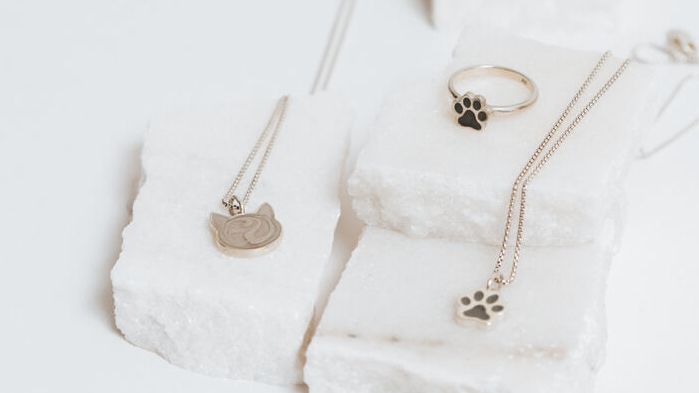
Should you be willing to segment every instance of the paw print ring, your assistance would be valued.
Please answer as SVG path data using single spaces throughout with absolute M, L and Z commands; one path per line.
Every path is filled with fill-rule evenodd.
M 530 78 L 519 72 L 509 68 L 490 65 L 478 65 L 460 69 L 451 76 L 448 82 L 448 89 L 453 99 L 452 106 L 458 124 L 464 127 L 468 127 L 479 131 L 484 129 L 491 116 L 497 114 L 506 114 L 523 110 L 535 103 L 538 97 L 538 88 Z M 455 87 L 456 83 L 467 77 L 480 75 L 504 77 L 520 83 L 526 87 L 529 92 L 527 99 L 521 102 L 509 105 L 492 105 L 486 104 L 486 98 L 480 95 L 469 91 L 463 94 L 458 92 Z

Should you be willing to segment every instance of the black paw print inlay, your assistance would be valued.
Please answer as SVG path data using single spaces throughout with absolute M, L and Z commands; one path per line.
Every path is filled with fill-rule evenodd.
M 479 95 L 475 95 L 469 92 L 460 97 L 454 104 L 454 109 L 457 115 L 457 122 L 462 126 L 472 128 L 476 130 L 481 130 L 485 125 L 488 119 L 488 115 L 485 110 L 485 98 Z
M 484 292 L 479 290 L 474 293 L 472 298 L 468 296 L 464 296 L 459 299 L 460 306 L 459 311 L 461 317 L 476 319 L 485 322 L 490 320 L 493 315 L 504 311 L 504 306 L 498 303 L 499 299 L 499 295 L 496 293 L 486 295 Z

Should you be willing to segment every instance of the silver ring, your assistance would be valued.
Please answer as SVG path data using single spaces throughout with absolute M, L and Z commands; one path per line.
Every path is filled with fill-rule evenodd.
M 491 115 L 499 113 L 503 114 L 510 113 L 525 109 L 533 104 L 538 99 L 538 88 L 530 78 L 519 72 L 509 68 L 490 65 L 480 65 L 463 68 L 457 71 L 449 78 L 448 85 L 449 92 L 453 98 L 452 106 L 455 113 L 457 123 L 462 126 L 480 130 L 484 128 Z M 521 102 L 510 105 L 490 105 L 486 104 L 486 99 L 482 96 L 469 91 L 463 94 L 457 92 L 454 85 L 457 80 L 467 76 L 473 76 L 475 75 L 491 75 L 504 77 L 521 83 L 529 90 L 530 94 L 528 98 Z

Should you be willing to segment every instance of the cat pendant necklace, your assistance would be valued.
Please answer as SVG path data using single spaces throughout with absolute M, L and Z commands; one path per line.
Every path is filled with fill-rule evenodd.
M 501 300 L 500 290 L 514 281 L 516 277 L 519 259 L 521 253 L 527 190 L 528 185 L 585 116 L 621 75 L 630 63 L 629 59 L 625 60 L 574 119 L 556 139 L 551 146 L 546 149 L 548 144 L 554 137 L 564 121 L 611 54 L 610 52 L 605 52 L 554 125 L 538 147 L 535 152 L 524 166 L 514 182 L 510 198 L 503 239 L 493 273 L 484 289 L 480 289 L 457 298 L 455 309 L 455 321 L 462 326 L 474 326 L 484 328 L 488 328 L 494 325 L 495 321 L 503 317 L 506 311 L 506 307 Z M 519 209 L 517 230 L 511 268 L 508 278 L 504 277 L 502 273 L 502 265 L 505 258 L 515 207 L 519 195 Z
M 255 213 L 241 213 L 231 217 L 211 212 L 210 219 L 210 225 L 214 229 L 217 246 L 228 255 L 239 257 L 253 257 L 262 255 L 274 250 L 281 240 L 281 225 L 274 217 L 273 208 L 267 203 L 263 203 Z
M 282 229 L 280 222 L 276 220 L 274 212 L 270 204 L 264 203 L 253 213 L 245 213 L 245 207 L 258 181 L 265 164 L 270 154 L 283 123 L 288 105 L 288 96 L 282 96 L 278 102 L 266 126 L 229 189 L 222 199 L 223 206 L 228 210 L 231 217 L 211 212 L 209 219 L 209 223 L 214 233 L 215 243 L 222 252 L 235 257 L 254 257 L 263 255 L 274 250 L 281 241 Z M 270 132 L 272 132 L 260 162 L 242 201 L 235 196 L 235 191 Z

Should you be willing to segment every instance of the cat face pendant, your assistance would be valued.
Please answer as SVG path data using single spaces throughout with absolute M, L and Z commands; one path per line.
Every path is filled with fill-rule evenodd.
M 281 240 L 282 230 L 281 224 L 275 219 L 273 209 L 268 203 L 263 203 L 255 213 L 238 214 L 231 217 L 211 212 L 210 219 L 210 224 L 214 232 L 215 241 L 220 250 L 229 255 L 237 257 L 254 257 L 263 255 L 274 250 Z

